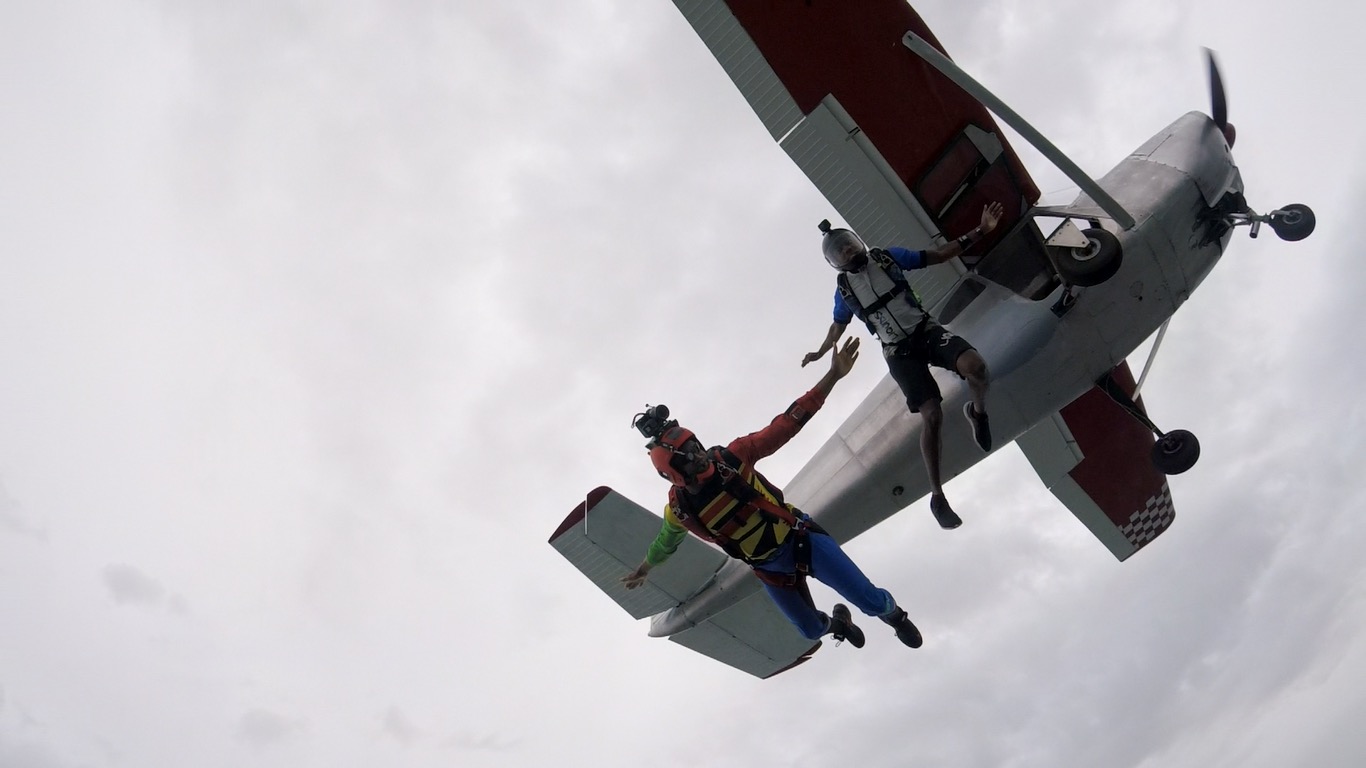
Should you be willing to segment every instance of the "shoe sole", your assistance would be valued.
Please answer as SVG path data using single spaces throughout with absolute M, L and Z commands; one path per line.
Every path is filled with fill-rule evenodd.
M 947 521 L 936 514 L 936 520 L 942 529 L 947 530 L 953 530 L 962 526 L 962 520 L 956 515 Z
M 852 616 L 847 607 L 842 604 L 837 604 L 832 611 L 832 615 L 837 619 L 843 621 L 847 627 L 851 628 L 851 633 L 842 637 L 836 635 L 836 640 L 843 640 L 847 641 L 856 648 L 862 648 L 867 641 L 861 629 L 852 623 Z

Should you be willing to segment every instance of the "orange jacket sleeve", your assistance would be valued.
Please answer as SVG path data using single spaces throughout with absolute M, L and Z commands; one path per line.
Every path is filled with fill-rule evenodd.
M 825 398 L 823 394 L 813 389 L 797 399 L 781 414 L 774 418 L 767 427 L 733 441 L 726 447 L 744 462 L 753 463 L 774 453 L 789 441 L 824 404 Z

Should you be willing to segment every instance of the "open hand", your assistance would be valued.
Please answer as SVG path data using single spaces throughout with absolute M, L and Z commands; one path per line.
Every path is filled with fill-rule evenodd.
M 984 206 L 981 217 L 980 227 L 983 234 L 989 233 L 995 228 L 1004 214 L 1004 206 L 999 202 L 993 202 Z
M 632 590 L 644 584 L 650 569 L 647 564 L 643 563 L 642 564 L 619 580 L 628 590 Z
M 802 360 L 801 367 L 804 367 L 810 363 L 820 359 L 824 354 L 823 350 L 820 352 L 812 352 L 805 355 Z
M 857 359 L 860 341 L 857 337 L 852 336 L 845 340 L 844 344 L 832 358 L 831 371 L 839 378 L 843 378 L 851 369 Z

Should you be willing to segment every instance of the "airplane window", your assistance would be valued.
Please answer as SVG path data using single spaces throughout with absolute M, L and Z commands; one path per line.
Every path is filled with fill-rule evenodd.
M 925 209 L 941 216 L 948 208 L 971 184 L 973 178 L 980 175 L 984 159 L 977 147 L 964 135 L 954 142 L 930 171 L 926 173 L 918 185 L 918 195 Z

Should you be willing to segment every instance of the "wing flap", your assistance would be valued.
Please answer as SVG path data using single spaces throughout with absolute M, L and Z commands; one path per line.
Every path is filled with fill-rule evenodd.
M 1167 479 L 1151 464 L 1150 453 L 1155 441 L 1153 434 L 1097 387 L 1093 387 L 1048 419 L 1041 421 L 1016 441 L 1045 485 L 1121 562 L 1163 533 L 1174 522 L 1174 507 Z M 1126 361 L 1112 371 L 1112 376 L 1126 393 L 1134 392 L 1134 381 Z
M 900 42 L 908 30 L 943 50 L 929 29 L 905 0 L 860 0 L 856 3 L 740 2 L 736 0 L 674 0 L 676 4 L 776 140 L 854 230 L 870 244 L 925 249 L 943 241 L 945 232 L 963 232 L 977 225 L 983 204 L 1001 201 L 1007 210 L 998 230 L 976 249 L 977 260 L 1009 233 L 1024 213 L 1039 200 L 1039 191 L 986 108 Z M 919 270 L 908 278 L 927 306 L 937 305 L 957 280 L 955 269 Z
M 871 244 L 902 244 L 912 247 L 924 247 L 932 243 L 937 227 L 924 213 L 923 208 L 863 134 L 856 130 L 852 120 L 833 97 L 829 97 L 781 142 L 782 148 L 852 228 Z M 926 306 L 933 306 L 956 282 L 959 275 L 955 270 L 915 270 L 906 276 Z
M 914 10 L 902 0 L 861 0 L 855 3 L 726 2 L 722 0 L 674 0 L 676 4 L 776 140 L 782 140 L 799 122 L 833 97 L 849 115 L 854 126 L 909 190 L 920 196 L 919 184 L 934 174 L 950 148 L 965 137 L 980 150 L 949 186 L 969 192 L 999 159 L 1008 189 L 994 182 L 990 190 L 944 197 L 942 173 L 935 184 L 932 234 L 949 227 L 955 231 L 971 227 L 987 198 L 1006 201 L 1007 215 L 1003 230 L 1040 197 L 1038 190 L 985 107 L 900 43 L 906 31 L 913 31 L 942 52 L 943 48 Z M 917 239 L 894 243 L 911 247 L 927 247 L 929 240 Z M 985 147 L 979 136 L 990 136 Z
M 763 590 L 751 595 L 730 608 L 687 630 L 671 635 L 670 640 L 747 673 L 766 679 L 806 661 L 822 646 L 820 641 L 811 641 L 800 634 Z
M 549 543 L 574 566 L 635 619 L 645 618 L 678 605 L 704 587 L 727 560 L 725 554 L 690 536 L 683 540 L 667 567 L 653 571 L 645 584 L 629 591 L 618 581 L 639 563 L 662 525 L 662 518 L 609 488 L 599 487 L 590 493 L 569 515 L 551 537 Z

